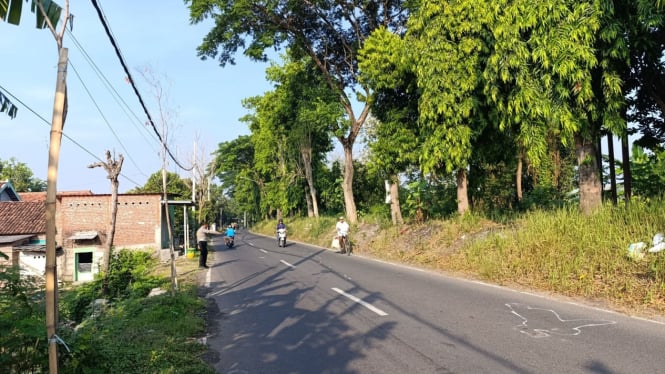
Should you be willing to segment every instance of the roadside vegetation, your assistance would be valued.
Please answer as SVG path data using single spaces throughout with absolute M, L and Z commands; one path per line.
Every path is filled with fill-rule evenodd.
M 476 215 L 467 215 L 441 220 L 433 220 L 423 224 L 407 224 L 393 228 L 387 216 L 367 216 L 352 228 L 351 238 L 354 243 L 354 253 L 411 265 L 508 286 L 564 296 L 631 314 L 653 317 L 665 317 L 665 252 L 648 253 L 654 234 L 665 231 L 665 203 L 662 199 L 646 200 L 634 199 L 629 208 L 609 205 L 591 215 L 583 215 L 577 207 L 565 207 L 552 210 L 536 210 L 517 215 L 491 219 Z M 336 217 L 322 217 L 317 220 L 304 218 L 286 219 L 290 240 L 300 241 L 330 248 Z M 255 227 L 256 232 L 274 235 L 274 221 L 263 222 Z M 628 248 L 631 243 L 646 243 L 643 255 L 629 255 Z
M 114 254 L 109 277 L 109 297 L 105 302 L 101 302 L 102 288 L 101 279 L 75 287 L 66 287 L 61 291 L 59 304 L 60 324 L 57 335 L 63 340 L 59 346 L 59 373 L 215 373 L 202 359 L 207 347 L 196 339 L 203 335 L 205 327 L 205 301 L 197 296 L 196 259 L 178 259 L 180 287 L 173 295 L 169 292 L 147 298 L 153 288 L 168 290 L 170 286 L 170 268 L 155 261 L 150 253 L 123 250 Z M 49 371 L 48 362 L 43 291 L 36 283 L 24 277 L 20 277 L 16 268 L 3 268 L 0 274 L 0 341 L 0 371 L 4 373 L 40 373 Z

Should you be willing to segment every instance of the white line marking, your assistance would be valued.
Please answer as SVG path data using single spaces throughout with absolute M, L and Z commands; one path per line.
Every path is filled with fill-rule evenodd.
M 388 314 L 380 309 L 379 309 L 368 303 L 352 295 L 345 292 L 338 288 L 332 288 L 332 290 L 350 299 L 355 302 L 359 303 L 380 316 L 387 316 Z
M 295 266 L 283 260 L 281 260 L 279 261 L 287 266 L 292 267 L 290 268 L 295 268 Z
M 582 334 L 582 328 L 610 325 L 616 324 L 616 321 L 597 319 L 563 319 L 555 310 L 533 307 L 525 304 L 517 303 L 507 303 L 506 306 L 512 311 L 510 312 L 520 318 L 522 322 L 518 327 L 520 332 L 534 338 L 540 338 L 549 337 L 553 335 L 566 336 L 576 336 Z
M 259 248 L 260 251 L 267 254 L 269 252 L 265 250 L 266 249 Z

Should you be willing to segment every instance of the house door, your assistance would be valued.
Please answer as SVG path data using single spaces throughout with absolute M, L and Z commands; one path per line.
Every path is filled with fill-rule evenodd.
M 76 253 L 75 263 L 76 267 L 75 276 L 75 281 L 91 281 L 95 278 L 92 270 L 93 260 L 93 252 L 91 251 L 89 252 L 80 252 Z

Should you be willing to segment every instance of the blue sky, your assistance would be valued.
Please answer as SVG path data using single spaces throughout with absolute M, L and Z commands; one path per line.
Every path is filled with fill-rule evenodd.
M 221 68 L 216 60 L 201 60 L 196 54 L 196 48 L 211 27 L 210 23 L 190 25 L 188 10 L 182 0 L 152 1 L 100 1 L 99 2 L 129 69 L 155 123 L 161 132 L 160 114 L 166 114 L 168 146 L 185 167 L 193 163 L 195 142 L 198 160 L 210 161 L 219 143 L 229 141 L 249 132 L 247 126 L 238 119 L 248 112 L 241 105 L 242 99 L 263 94 L 272 87 L 265 79 L 266 64 L 249 61 L 240 55 L 236 56 L 237 64 Z M 149 175 L 161 169 L 160 145 L 151 129 L 145 126 L 147 118 L 130 86 L 120 63 L 90 1 L 70 1 L 70 12 L 74 14 L 73 31 L 65 34 L 63 46 L 68 48 L 70 64 L 67 74 L 69 106 L 60 157 L 57 187 L 59 191 L 90 190 L 95 193 L 109 193 L 111 188 L 103 168 L 88 169 L 88 165 L 104 159 L 106 150 L 125 156 L 119 192 L 143 185 Z M 4 51 L 0 64 L 0 86 L 23 103 L 9 97 L 20 108 L 14 120 L 4 114 L 0 115 L 0 159 L 7 160 L 12 157 L 28 165 L 37 178 L 46 180 L 49 138 L 55 87 L 58 52 L 54 38 L 48 30 L 36 30 L 28 2 L 25 7 L 22 22 L 18 27 L 0 21 L 0 50 Z M 161 112 L 154 91 L 142 74 L 146 71 L 155 76 L 164 93 Z M 177 172 L 183 177 L 191 177 L 191 172 L 179 170 L 173 161 L 169 161 L 167 170 Z M 106 79 L 113 89 L 107 88 Z

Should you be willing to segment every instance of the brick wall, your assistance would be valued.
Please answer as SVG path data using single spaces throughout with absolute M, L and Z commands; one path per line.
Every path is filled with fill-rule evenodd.
M 115 247 L 126 246 L 139 246 L 144 245 L 156 247 L 160 246 L 159 240 L 160 226 L 160 206 L 161 194 L 119 194 L 118 199 L 118 205 L 114 243 Z M 56 224 L 59 230 L 56 237 L 57 243 L 63 243 L 66 248 L 70 246 L 66 239 L 75 233 L 81 231 L 95 231 L 99 233 L 102 246 L 105 242 L 111 211 L 111 195 L 100 195 L 62 196 L 58 201 Z

